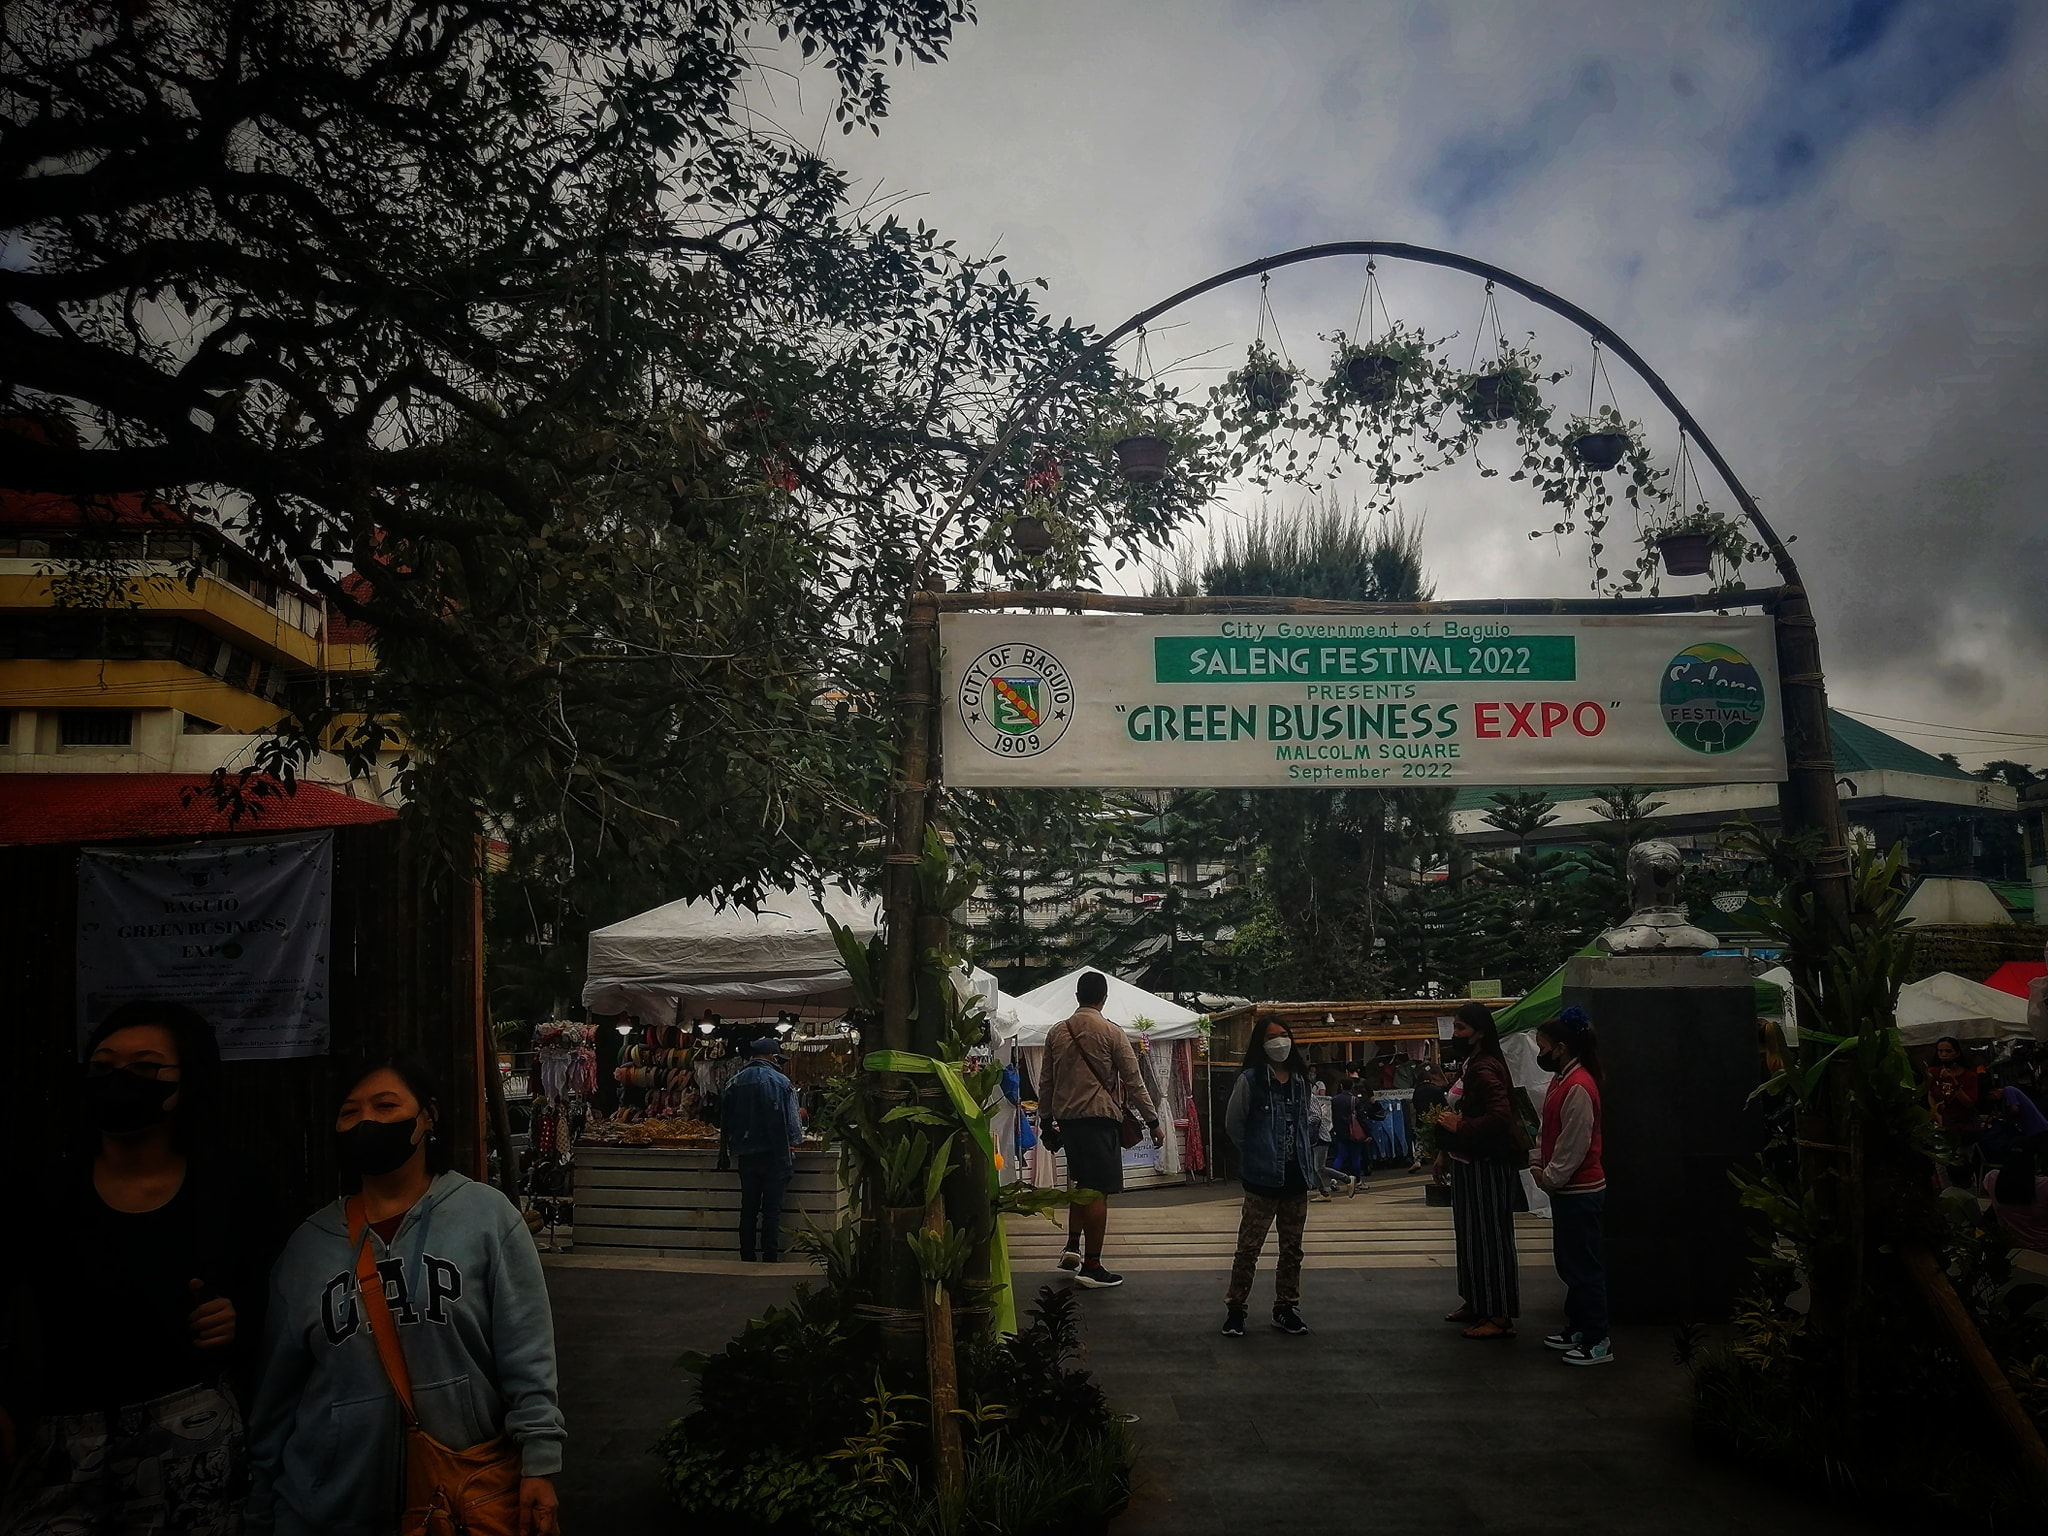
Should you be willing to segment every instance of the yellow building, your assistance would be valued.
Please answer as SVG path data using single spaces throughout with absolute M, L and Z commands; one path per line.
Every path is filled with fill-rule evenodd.
M 133 496 L 97 498 L 88 506 L 71 497 L 0 492 L 0 772 L 205 774 L 249 766 L 261 736 L 296 702 L 316 702 L 371 670 L 375 659 L 365 626 L 332 621 L 317 596 L 267 570 L 228 538 L 168 505 Z M 306 771 L 312 781 L 348 786 L 340 759 L 324 753 Z M 359 797 L 379 798 L 389 785 L 380 781 L 349 786 Z

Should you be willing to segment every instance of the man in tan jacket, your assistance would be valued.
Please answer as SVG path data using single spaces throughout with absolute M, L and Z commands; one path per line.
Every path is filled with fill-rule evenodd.
M 1070 1206 L 1068 1239 L 1059 1267 L 1076 1271 L 1079 1284 L 1098 1289 L 1120 1285 L 1123 1277 L 1106 1269 L 1101 1262 L 1109 1195 L 1123 1192 L 1121 1128 L 1127 1106 L 1148 1126 L 1155 1146 L 1164 1139 L 1155 1108 L 1142 1078 L 1135 1053 L 1124 1033 L 1100 1012 L 1107 997 L 1107 980 L 1100 972 L 1089 971 L 1079 978 L 1076 988 L 1077 1011 L 1048 1034 L 1038 1083 L 1040 1121 L 1057 1124 L 1059 1144 L 1066 1156 L 1069 1187 L 1097 1191 L 1094 1203 Z

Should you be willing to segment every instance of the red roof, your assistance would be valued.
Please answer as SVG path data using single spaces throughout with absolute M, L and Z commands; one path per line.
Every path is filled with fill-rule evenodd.
M 191 528 L 193 519 L 175 507 L 130 493 L 77 496 L 67 494 L 0 490 L 0 526 L 17 533 L 64 533 L 87 529 L 138 528 Z
M 2029 982 L 2048 974 L 2048 961 L 2011 961 L 2003 964 L 1986 980 L 1985 985 L 2023 999 L 2029 996 Z
M 376 633 L 374 626 L 361 620 L 337 611 L 327 613 L 325 638 L 328 644 L 349 645 L 364 645 L 375 643 Z M 343 593 L 357 602 L 368 604 L 374 599 L 374 587 L 358 573 L 352 571 L 343 575 L 339 584 Z
M 293 795 L 265 796 L 255 801 L 261 814 L 246 814 L 231 824 L 206 792 L 207 774 L 0 774 L 0 845 L 86 843 L 139 839 L 262 834 L 394 820 L 397 812 L 384 805 L 356 799 L 324 787 L 301 782 Z

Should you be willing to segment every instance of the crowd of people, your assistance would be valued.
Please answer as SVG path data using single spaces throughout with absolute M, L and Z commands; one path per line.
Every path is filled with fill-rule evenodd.
M 1937 1041 L 1927 1069 L 1926 1102 L 1936 1124 L 1941 1152 L 1940 1176 L 1946 1189 L 1964 1198 L 1981 1196 L 2017 1247 L 2048 1254 L 2048 1175 L 2041 1170 L 2048 1161 L 2048 1121 L 2040 1108 L 2048 1060 L 2030 1041 L 1974 1051 L 1952 1036 Z
M 1603 1252 L 1605 1177 L 1601 1161 L 1601 1069 L 1596 1032 L 1582 1010 L 1569 1007 L 1537 1028 L 1538 1063 L 1553 1076 L 1534 1143 L 1523 1124 L 1491 1009 L 1469 1002 L 1457 1010 L 1447 1056 L 1459 1070 L 1427 1072 L 1415 1091 L 1419 1108 L 1443 1109 L 1433 1120 L 1439 1150 L 1433 1175 L 1451 1188 L 1460 1304 L 1446 1317 L 1473 1341 L 1514 1339 L 1521 1309 L 1513 1214 L 1521 1173 L 1527 1170 L 1553 1203 L 1555 1264 L 1567 1292 L 1564 1326 L 1544 1340 L 1572 1366 L 1611 1362 Z M 1300 1310 L 1304 1236 L 1310 1200 L 1364 1187 L 1357 1151 L 1369 1100 L 1356 1076 L 1342 1079 L 1335 1094 L 1315 1075 L 1284 1018 L 1270 1013 L 1258 1018 L 1228 1100 L 1222 1128 L 1237 1149 L 1243 1195 L 1236 1248 L 1225 1296 L 1224 1336 L 1244 1337 L 1256 1265 L 1276 1226 L 1280 1237 L 1271 1325 L 1292 1336 L 1310 1332 Z M 1050 1146 L 1066 1150 L 1069 1185 L 1094 1197 L 1070 1208 L 1069 1238 L 1059 1264 L 1090 1288 L 1120 1285 L 1124 1279 L 1101 1263 L 1109 1197 L 1123 1192 L 1122 1148 L 1146 1132 L 1159 1138 L 1157 1115 L 1127 1038 L 1099 1012 L 1108 992 L 1105 978 L 1091 971 L 1078 979 L 1076 1013 L 1050 1032 L 1039 1091 L 1040 1118 Z
M 442 1528 L 489 1536 L 552 1536 L 566 1433 L 559 1403 L 551 1310 L 535 1243 L 520 1213 L 500 1191 L 453 1171 L 441 1090 L 424 1064 L 402 1055 L 361 1063 L 342 1074 L 330 1133 L 344 1193 L 291 1227 L 260 1174 L 225 1149 L 219 1048 L 208 1021 L 176 1003 L 130 1002 L 114 1010 L 87 1041 L 79 1138 L 29 1221 L 42 1262 L 16 1267 L 9 1310 L 16 1336 L 0 1391 L 0 1446 L 12 1466 L 3 1518 L 6 1536 L 87 1536 L 103 1532 L 384 1536 L 441 1514 Z

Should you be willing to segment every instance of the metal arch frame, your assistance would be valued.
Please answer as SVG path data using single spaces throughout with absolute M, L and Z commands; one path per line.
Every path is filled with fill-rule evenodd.
M 917 904 L 912 866 L 923 840 L 928 798 L 936 795 L 939 780 L 933 712 L 938 614 L 942 607 L 1008 606 L 1026 599 L 1019 593 L 940 595 L 930 578 L 931 559 L 944 532 L 962 512 L 993 464 L 1057 389 L 1124 338 L 1185 303 L 1236 282 L 1307 262 L 1347 257 L 1386 257 L 1465 272 L 1511 291 L 1583 329 L 1628 365 L 1652 390 L 1716 471 L 1772 557 L 1782 581 L 1767 603 L 1775 620 L 1789 772 L 1780 789 L 1780 828 L 1819 834 L 1810 879 L 1824 932 L 1837 939 L 1848 933 L 1850 857 L 1836 784 L 1817 628 L 1795 560 L 1715 444 L 1671 388 L 1620 335 L 1580 307 L 1503 268 L 1461 254 L 1400 242 L 1342 240 L 1284 251 L 1233 267 L 1178 291 L 1107 332 L 1027 390 L 935 523 L 919 551 L 907 624 L 902 749 L 892 798 L 894 827 L 884 895 L 889 918 L 888 978 L 884 1004 L 884 1035 L 894 1044 L 908 1039 L 913 946 L 910 929 Z M 1098 594 L 1064 594 L 1091 607 L 1113 606 Z M 1795 957 L 1795 970 L 1804 970 L 1805 957 Z M 1057 602 L 1061 594 L 1033 594 Z
M 1461 254 L 1402 242 L 1338 241 L 1291 249 L 1236 266 L 1189 286 L 1134 315 L 1073 356 L 1063 368 L 1039 382 L 1027 394 L 941 516 L 923 551 L 925 564 L 942 530 L 958 515 L 997 457 L 1052 393 L 1084 365 L 1161 316 L 1209 292 L 1286 267 L 1341 257 L 1384 257 L 1465 272 L 1505 288 L 1578 326 L 1627 364 L 1651 389 L 1716 471 L 1772 557 L 1782 581 L 1789 586 L 1801 586 L 1795 560 L 1726 459 L 1674 391 L 1625 339 L 1588 311 L 1503 268 Z

